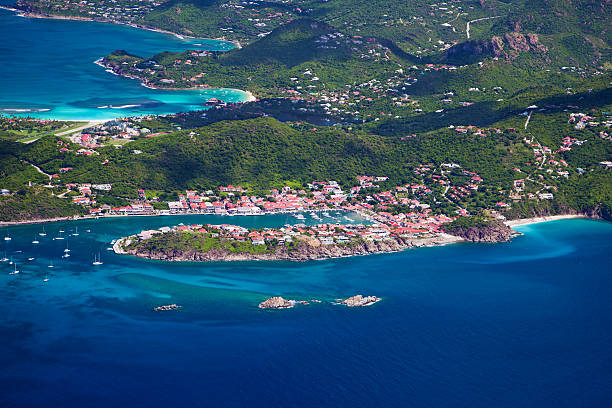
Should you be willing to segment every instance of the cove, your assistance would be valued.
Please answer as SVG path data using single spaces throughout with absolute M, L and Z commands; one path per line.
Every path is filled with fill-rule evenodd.
M 213 97 L 230 102 L 242 102 L 248 98 L 245 92 L 229 89 L 215 89 L 179 91 L 158 90 L 145 88 L 138 81 L 115 76 L 93 62 L 117 49 L 123 49 L 135 55 L 148 56 L 164 51 L 178 51 L 190 49 L 227 50 L 234 48 L 234 43 L 205 39 L 180 39 L 175 36 L 114 24 L 78 21 L 29 18 L 20 17 L 12 11 L 0 9 L 0 34 L 2 38 L 0 45 L 0 113 L 13 115 L 66 120 L 102 119 L 149 114 L 168 114 L 203 109 L 202 103 Z

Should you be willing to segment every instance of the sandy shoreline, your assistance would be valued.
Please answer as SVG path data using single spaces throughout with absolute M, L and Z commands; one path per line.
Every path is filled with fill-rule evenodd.
M 567 215 L 563 215 L 547 216 L 530 218 L 513 220 L 506 221 L 503 223 L 511 228 L 515 226 L 526 225 L 559 220 L 569 219 L 584 218 L 590 218 L 585 215 L 575 214 L 569 214 Z

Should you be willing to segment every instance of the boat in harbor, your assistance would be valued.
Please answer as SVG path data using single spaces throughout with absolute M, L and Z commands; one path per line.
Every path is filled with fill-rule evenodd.
M 94 262 L 93 260 L 92 265 L 101 265 L 104 263 L 100 261 L 100 256 L 98 253 L 98 257 L 94 256 Z
M 37 235 L 41 236 L 45 236 L 47 235 L 43 226 L 43 232 L 41 232 Z
M 13 239 L 7 234 L 4 238 L 5 241 L 9 241 Z
M 34 257 L 30 257 L 29 256 L 28 261 L 33 261 L 35 258 Z
M 77 236 L 79 235 L 78 231 L 78 227 L 75 227 L 75 231 L 73 234 L 72 232 L 72 236 Z
M 36 237 L 34 237 L 34 241 L 33 239 L 32 244 L 38 244 L 40 243 L 39 240 L 36 239 Z
M 21 273 L 19 272 L 21 271 L 17 270 L 17 265 L 15 262 L 14 267 L 14 271 L 10 272 L 9 274 L 13 275 Z

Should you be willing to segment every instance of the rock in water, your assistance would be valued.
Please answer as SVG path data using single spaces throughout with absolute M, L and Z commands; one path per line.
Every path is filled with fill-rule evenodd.
M 381 299 L 375 296 L 370 296 L 356 295 L 343 300 L 341 303 L 349 307 L 357 307 L 368 306 L 373 304 L 381 300 Z
M 276 297 L 272 297 L 259 304 L 258 307 L 262 309 L 278 309 L 291 308 L 295 305 L 294 301 L 287 300 L 282 297 L 278 296 Z

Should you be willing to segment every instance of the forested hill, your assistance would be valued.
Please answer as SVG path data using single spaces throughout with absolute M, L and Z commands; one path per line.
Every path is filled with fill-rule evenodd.
M 279 95 L 276 90 L 295 87 L 297 78 L 309 75 L 307 84 L 300 87 L 306 90 L 344 88 L 346 84 L 363 82 L 392 73 L 400 68 L 402 63 L 411 65 L 419 59 L 398 50 L 398 55 L 376 38 L 352 38 L 326 23 L 304 18 L 289 23 L 272 31 L 269 35 L 240 49 L 212 56 L 199 56 L 190 51 L 179 53 L 164 52 L 148 58 L 135 57 L 124 52 L 117 51 L 105 57 L 102 62 L 119 74 L 141 78 L 147 85 L 171 87 L 196 87 L 201 84 L 216 87 L 230 87 L 254 91 L 258 96 Z
M 318 0 L 259 1 L 247 2 L 232 0 L 175 0 L 147 3 L 135 0 L 94 0 L 70 3 L 58 0 L 18 0 L 18 6 L 23 9 L 46 14 L 73 16 L 132 23 L 166 29 L 178 33 L 213 38 L 224 38 L 248 43 L 268 34 L 276 28 L 293 20 L 307 17 L 330 24 L 351 36 L 376 37 L 391 41 L 404 51 L 417 56 L 434 56 L 442 54 L 452 47 L 490 53 L 500 41 L 507 43 L 503 55 L 512 57 L 528 47 L 545 54 L 539 56 L 542 61 L 559 65 L 588 64 L 601 64 L 610 61 L 612 3 L 605 0 L 492 0 L 439 2 L 428 0 L 407 1 L 403 0 L 331 0 L 323 2 Z M 538 36 L 534 42 L 517 38 L 517 34 Z M 456 62 L 457 58 L 456 48 L 451 53 Z

